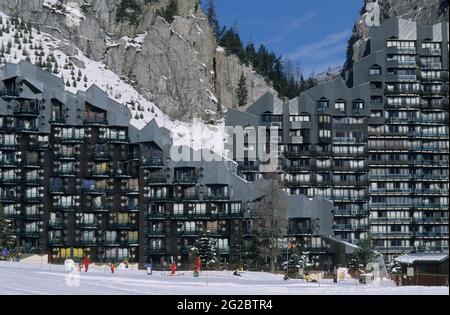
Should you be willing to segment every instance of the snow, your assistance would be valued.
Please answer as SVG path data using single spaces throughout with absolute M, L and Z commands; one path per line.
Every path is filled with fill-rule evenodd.
M 225 52 L 225 49 L 222 47 L 218 46 L 216 49 L 217 52 Z
M 120 39 L 124 41 L 125 41 L 125 48 L 127 49 L 130 47 L 136 48 L 137 51 L 140 51 L 142 49 L 142 45 L 148 33 L 147 32 L 143 32 L 145 33 L 135 35 L 134 37 L 125 36 Z
M 78 4 L 74 2 L 69 2 L 66 4 L 59 0 L 44 0 L 43 7 L 48 9 L 55 13 L 60 14 L 65 16 L 69 25 L 74 26 L 80 26 L 81 21 L 85 19 L 85 15 L 82 13 Z
M 416 262 L 441 262 L 449 258 L 448 254 L 406 254 L 395 258 L 395 261 L 405 264 L 412 264 Z
M 146 275 L 146 271 L 133 269 L 117 270 L 116 274 L 111 274 L 108 268 L 100 266 L 93 266 L 88 273 L 83 272 L 79 273 L 79 284 L 74 279 L 74 274 L 67 275 L 64 265 L 54 265 L 34 263 L 26 263 L 0 262 L 0 294 L 20 294 L 25 295 L 48 294 L 54 295 L 59 294 L 71 295 L 78 294 L 92 294 L 96 295 L 115 294 L 126 295 L 130 294 L 199 295 L 449 295 L 448 287 L 397 287 L 389 281 L 376 285 L 361 285 L 354 279 L 342 281 L 335 285 L 331 279 L 326 279 L 319 283 L 307 283 L 302 280 L 292 279 L 286 282 L 282 280 L 282 275 L 254 272 L 244 272 L 241 277 L 233 276 L 232 271 L 204 271 L 199 278 L 193 278 L 193 271 L 180 271 L 178 276 L 172 276 L 156 271 L 150 276 Z
M 33 47 L 42 47 L 42 60 L 46 61 L 51 56 L 57 61 L 51 65 L 57 69 L 59 73 L 53 73 L 56 77 L 62 78 L 65 82 L 69 81 L 69 86 L 65 85 L 65 90 L 75 94 L 79 91 L 85 91 L 94 84 L 106 92 L 111 98 L 129 108 L 132 115 L 130 122 L 137 129 L 141 130 L 154 119 L 159 126 L 170 130 L 174 139 L 175 144 L 181 146 L 189 146 L 196 150 L 211 150 L 221 156 L 224 150 L 224 122 L 219 122 L 221 128 L 207 124 L 199 120 L 195 120 L 190 123 L 182 122 L 172 119 L 161 111 L 156 105 L 141 95 L 133 86 L 133 82 L 117 75 L 101 62 L 94 61 L 85 56 L 81 50 L 77 48 L 74 55 L 68 56 L 60 49 L 61 45 L 73 43 L 57 39 L 51 35 L 31 29 L 32 39 L 28 36 Z M 10 53 L 5 52 L 5 57 L 0 62 L 0 68 L 2 63 L 17 63 L 28 58 L 31 63 L 36 64 L 39 58 L 35 53 L 36 49 L 30 49 L 30 43 L 21 45 L 26 48 L 26 55 L 14 40 L 15 27 L 11 24 L 9 33 L 5 32 L 0 37 L 0 44 L 6 47 L 9 41 L 12 45 Z M 138 51 L 148 33 L 144 33 L 131 37 L 122 37 L 127 47 L 135 47 Z M 6 28 L 7 21 L 11 21 L 9 16 L 0 11 L 0 16 L 4 19 L 1 27 Z M 106 42 L 109 48 L 121 44 L 114 41 L 107 35 Z M 207 89 L 210 100 L 218 104 L 218 99 L 211 90 Z M 47 6 L 58 4 L 60 0 L 47 0 Z

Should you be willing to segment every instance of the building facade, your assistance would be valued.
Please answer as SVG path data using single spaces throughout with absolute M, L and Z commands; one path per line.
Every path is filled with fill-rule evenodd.
M 0 214 L 12 220 L 17 238 L 17 245 L 23 253 L 48 254 L 50 262 L 59 263 L 68 258 L 81 259 L 88 256 L 95 262 L 109 262 L 127 259 L 131 262 L 139 262 L 141 266 L 151 261 L 158 265 L 163 259 L 167 262 L 174 260 L 183 265 L 190 262 L 189 253 L 199 239 L 205 237 L 215 240 L 219 261 L 224 264 L 234 257 L 238 247 L 243 251 L 246 244 L 251 245 L 252 235 L 252 207 L 261 195 L 263 182 L 250 183 L 238 176 L 236 162 L 224 160 L 213 162 L 191 160 L 176 162 L 171 159 L 172 138 L 169 130 L 160 127 L 154 120 L 140 131 L 130 124 L 131 113 L 129 109 L 111 99 L 99 87 L 93 86 L 86 91 L 75 94 L 64 91 L 64 81 L 25 61 L 18 64 L 7 64 L 0 73 Z M 302 237 L 302 246 L 318 253 L 324 246 L 316 240 L 322 235 L 331 235 L 332 203 L 319 198 L 310 200 L 303 196 L 289 196 L 285 193 L 284 197 L 291 231 L 286 229 L 286 241 L 289 233 L 294 237 Z M 326 262 L 332 265 L 332 257 Z
M 429 26 L 422 26 L 410 21 L 392 18 L 372 30 L 365 44 L 364 54 L 344 77 L 323 83 L 301 94 L 298 98 L 286 102 L 269 93 L 249 107 L 245 113 L 229 109 L 226 123 L 230 126 L 244 126 L 247 134 L 253 134 L 257 126 L 270 126 L 277 129 L 279 146 L 278 172 L 287 192 L 293 195 L 302 194 L 308 197 L 319 196 L 334 202 L 334 233 L 337 238 L 356 245 L 371 232 L 376 248 L 389 260 L 405 252 L 448 252 L 448 116 L 448 49 L 448 22 Z M 246 158 L 239 162 L 239 173 L 249 181 L 266 177 L 262 168 L 264 163 Z M 267 145 L 256 140 L 256 146 Z

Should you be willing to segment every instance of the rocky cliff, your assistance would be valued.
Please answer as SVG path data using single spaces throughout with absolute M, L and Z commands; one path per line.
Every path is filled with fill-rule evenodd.
M 415 21 L 425 25 L 432 25 L 444 21 L 448 21 L 448 12 L 449 0 L 364 0 L 364 5 L 361 11 L 361 16 L 355 24 L 354 26 L 352 35 L 349 41 L 349 45 L 347 53 L 347 59 L 344 67 L 344 71 L 350 69 L 353 63 L 362 57 L 362 42 L 368 35 L 370 29 L 365 22 L 366 17 L 368 13 L 366 9 L 368 3 L 373 2 L 378 3 L 380 10 L 380 22 L 391 17 L 398 17 Z
M 245 74 L 249 91 L 249 102 L 252 102 L 271 89 L 262 77 L 254 73 L 252 69 L 242 64 L 233 56 L 227 56 L 223 50 L 217 47 L 215 38 L 206 18 L 199 5 L 197 0 L 179 0 L 177 16 L 171 21 L 163 18 L 161 13 L 168 7 L 170 0 L 0 0 L 0 10 L 13 17 L 19 17 L 32 24 L 32 26 L 61 40 L 60 48 L 67 56 L 76 56 L 77 46 L 88 58 L 104 64 L 110 70 L 135 87 L 145 98 L 154 103 L 169 116 L 175 119 L 186 121 L 199 117 L 207 121 L 220 119 L 223 107 L 235 107 L 235 92 L 241 72 Z M 83 64 L 74 57 L 73 62 L 83 69 Z

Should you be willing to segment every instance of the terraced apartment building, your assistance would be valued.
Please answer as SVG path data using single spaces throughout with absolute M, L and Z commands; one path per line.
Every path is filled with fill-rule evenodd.
M 310 198 L 320 196 L 335 203 L 334 232 L 336 238 L 356 245 L 370 233 L 374 239 L 376 249 L 389 260 L 404 252 L 448 252 L 448 199 L 449 123 L 448 22 L 425 27 L 406 20 L 391 18 L 378 27 L 372 28 L 370 35 L 365 41 L 362 55 L 345 77 L 322 83 L 290 101 L 284 101 L 271 94 L 267 94 L 243 112 L 229 109 L 226 123 L 230 126 L 243 126 L 247 134 L 254 134 L 257 126 L 270 126 L 277 129 L 279 147 L 278 172 L 287 192 L 293 195 L 301 194 Z M 239 160 L 239 174 L 250 181 L 265 177 L 261 161 Z M 267 146 L 263 141 L 257 141 L 258 145 Z
M 62 262 L 67 258 L 81 259 L 88 255 L 95 262 L 109 262 L 127 259 L 131 262 L 139 262 L 141 266 L 151 260 L 158 265 L 162 258 L 167 262 L 174 260 L 183 265 L 189 263 L 189 252 L 199 238 L 206 237 L 215 240 L 220 261 L 224 263 L 232 259 L 236 247 L 243 248 L 252 242 L 252 210 L 255 200 L 262 197 L 261 183 L 249 183 L 237 175 L 237 165 L 232 161 L 205 162 L 191 160 L 176 162 L 171 158 L 172 138 L 169 130 L 159 127 L 154 120 L 138 131 L 131 123 L 131 111 L 126 107 L 110 99 L 107 94 L 95 86 L 76 94 L 65 91 L 64 82 L 53 75 L 25 61 L 18 64 L 7 64 L 0 72 L 0 214 L 13 222 L 18 245 L 23 253 L 48 254 L 51 262 Z M 288 220 L 293 236 L 302 236 L 302 247 L 320 256 L 327 249 L 319 236 L 331 234 L 332 203 L 319 198 L 311 200 L 303 196 L 285 196 Z M 326 262 L 332 265 L 332 254 Z

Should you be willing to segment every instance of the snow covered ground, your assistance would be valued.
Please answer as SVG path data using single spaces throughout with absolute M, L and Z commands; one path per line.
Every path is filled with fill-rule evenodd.
M 183 272 L 178 276 L 163 275 L 159 272 L 154 272 L 153 276 L 147 276 L 145 271 L 137 270 L 119 270 L 113 275 L 103 267 L 95 267 L 87 273 L 80 274 L 78 287 L 76 278 L 67 276 L 63 266 L 34 263 L 22 263 L 0 262 L 0 294 L 24 294 L 28 295 L 41 294 L 63 294 L 67 295 L 80 294 L 92 294 L 96 295 L 115 294 L 123 295 L 130 294 L 196 295 L 359 295 L 448 295 L 450 290 L 446 287 L 396 287 L 390 282 L 384 283 L 380 286 L 368 285 L 361 285 L 352 279 L 334 285 L 331 280 L 324 280 L 321 284 L 307 283 L 302 280 L 283 281 L 281 276 L 265 273 L 246 272 L 242 277 L 233 276 L 231 272 L 211 272 L 205 273 L 199 278 L 194 278 L 191 272 Z

